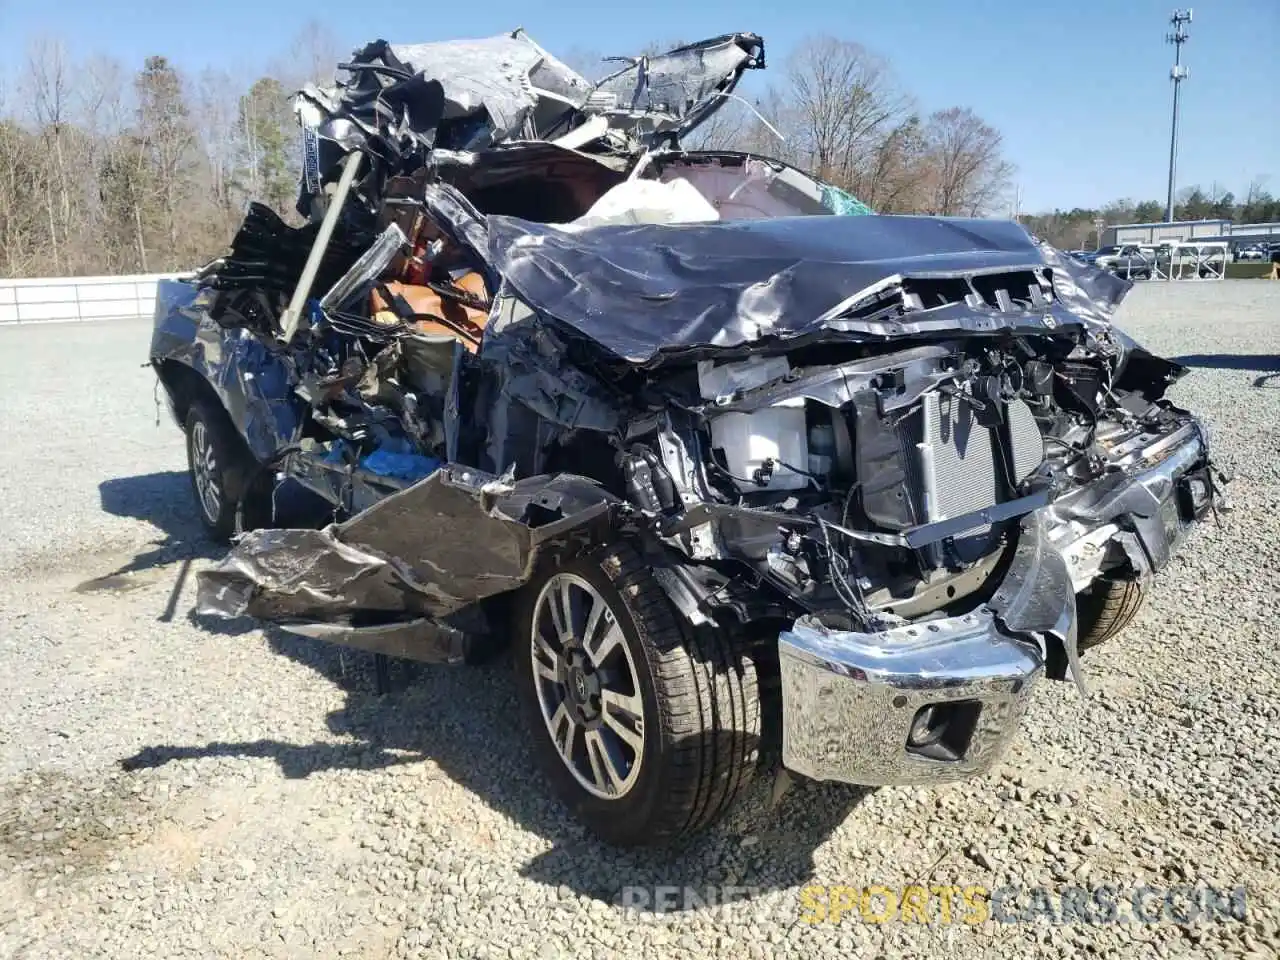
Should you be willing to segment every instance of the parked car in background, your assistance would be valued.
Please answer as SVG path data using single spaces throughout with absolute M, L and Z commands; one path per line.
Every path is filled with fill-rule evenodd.
M 1119 251 L 1120 247 L 1113 245 L 1105 246 L 1089 251 L 1078 251 L 1072 254 L 1073 258 L 1085 264 L 1093 265 L 1099 257 L 1104 256 L 1113 255 Z
M 1154 275 L 1157 258 L 1156 247 L 1148 247 L 1132 244 L 1109 248 L 1112 252 L 1104 253 L 1100 250 L 1098 256 L 1092 261 L 1092 265 L 1126 279 L 1149 279 Z
M 1235 261 L 1262 261 L 1268 259 L 1269 251 L 1265 249 L 1262 244 L 1256 244 L 1251 246 L 1235 249 Z

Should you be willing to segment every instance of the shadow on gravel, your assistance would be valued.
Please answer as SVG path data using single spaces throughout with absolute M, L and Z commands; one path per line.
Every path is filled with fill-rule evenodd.
M 1268 373 L 1273 372 L 1280 372 L 1280 355 L 1214 354 L 1191 354 L 1171 358 L 1177 363 L 1196 368 L 1210 368 L 1253 371 Z M 1262 384 L 1255 381 L 1255 387 Z
M 741 887 L 762 893 L 803 884 L 813 873 L 813 853 L 848 816 L 867 791 L 838 785 L 798 784 L 775 800 L 773 773 L 762 772 L 753 787 L 725 820 L 679 849 L 626 851 L 607 846 L 580 827 L 554 799 L 528 748 L 528 731 L 521 723 L 509 656 L 485 667 L 449 668 L 395 661 L 399 681 L 393 693 L 376 697 L 373 656 L 288 633 L 250 619 L 228 620 L 200 616 L 193 611 L 187 616 L 201 631 L 236 636 L 262 630 L 272 650 L 320 673 L 346 693 L 346 705 L 326 718 L 330 730 L 349 741 L 297 744 L 271 739 L 191 745 L 153 745 L 120 762 L 126 771 L 204 757 L 271 758 L 287 778 L 304 778 L 317 771 L 384 768 L 429 760 L 498 812 L 551 842 L 551 848 L 526 864 L 521 872 L 531 879 L 609 903 L 620 903 L 623 888 L 686 887 L 703 893 L 711 884 Z M 131 573 L 180 562 L 176 582 L 161 620 L 170 620 L 193 560 L 221 557 L 226 548 L 208 540 L 197 517 L 187 473 L 174 471 L 105 481 L 99 486 L 103 510 L 158 526 L 165 538 L 119 569 L 80 585 L 81 590 L 128 589 Z
M 176 563 L 180 564 L 166 605 L 157 619 L 162 622 L 171 621 L 194 560 L 218 557 L 226 549 L 209 540 L 198 518 L 187 472 L 168 471 L 143 475 L 106 480 L 99 485 L 101 507 L 107 513 L 147 522 L 158 528 L 164 536 L 124 565 L 107 573 L 83 582 L 74 589 L 80 593 L 127 590 L 140 584 L 130 575 Z
M 164 533 L 164 539 L 153 542 L 153 549 L 143 552 L 115 573 L 119 574 L 139 571 L 185 559 L 217 556 L 225 549 L 207 539 L 197 515 L 189 478 L 186 472 L 169 471 L 129 477 L 104 480 L 99 486 L 100 505 L 105 512 L 150 523 Z
M 764 772 L 727 818 L 680 849 L 621 850 L 596 841 L 554 798 L 528 747 L 528 731 L 521 719 L 509 655 L 490 665 L 459 668 L 395 662 L 399 675 L 395 693 L 375 696 L 373 657 L 267 627 L 264 633 L 273 650 L 320 673 L 347 693 L 346 704 L 327 718 L 328 729 L 351 742 L 301 745 L 268 739 L 236 743 L 215 742 L 200 746 L 151 746 L 120 762 L 127 771 L 200 757 L 271 757 L 286 777 L 305 777 L 318 770 L 375 769 L 429 760 L 496 811 L 553 844 L 522 867 L 522 876 L 614 905 L 623 903 L 623 888 L 687 887 L 702 894 L 712 885 L 742 887 L 757 895 L 802 884 L 813 875 L 813 854 L 870 791 L 850 786 L 797 783 L 775 801 L 773 774 Z M 236 634 L 258 628 L 254 620 L 209 622 L 199 617 L 198 625 Z M 678 898 L 675 909 L 699 907 Z
M 99 484 L 100 504 L 105 512 L 149 523 L 158 528 L 164 536 L 123 566 L 79 584 L 75 591 L 84 593 L 108 590 L 126 590 L 140 585 L 128 575 L 176 563 L 180 563 L 167 604 L 157 620 L 171 622 L 194 560 L 222 558 L 228 546 L 210 540 L 199 518 L 189 476 L 186 471 L 167 471 L 137 476 L 111 479 Z M 276 492 L 275 505 L 279 525 L 313 526 L 317 508 L 317 500 L 295 484 L 287 483 Z M 210 630 L 211 623 L 201 622 L 200 626 Z

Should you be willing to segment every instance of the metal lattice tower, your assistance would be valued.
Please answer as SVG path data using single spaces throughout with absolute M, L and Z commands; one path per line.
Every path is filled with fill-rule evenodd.
M 1190 38 L 1184 27 L 1192 21 L 1192 9 L 1174 10 L 1170 20 L 1174 31 L 1166 35 L 1166 41 L 1175 46 L 1175 62 L 1170 74 L 1173 84 L 1173 102 L 1166 213 L 1165 221 L 1174 221 L 1174 201 L 1179 115 L 1179 94 L 1181 82 L 1189 77 L 1189 70 L 1181 65 L 1181 47 Z

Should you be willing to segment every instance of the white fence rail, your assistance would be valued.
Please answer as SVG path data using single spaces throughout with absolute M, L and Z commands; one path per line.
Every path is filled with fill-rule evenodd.
M 176 279 L 188 274 L 174 274 L 0 280 L 0 325 L 33 322 L 73 322 L 118 318 L 151 317 L 154 312 L 157 281 L 164 279 Z

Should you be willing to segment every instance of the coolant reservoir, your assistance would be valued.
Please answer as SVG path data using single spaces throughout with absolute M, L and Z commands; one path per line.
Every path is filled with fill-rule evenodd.
M 722 449 L 727 468 L 743 492 L 758 492 L 762 490 L 792 490 L 806 488 L 810 478 L 795 470 L 808 470 L 805 406 L 803 397 L 749 413 L 727 413 L 713 419 L 710 424 L 713 447 Z M 751 481 L 769 460 L 773 460 L 773 472 L 766 486 L 762 487 Z

